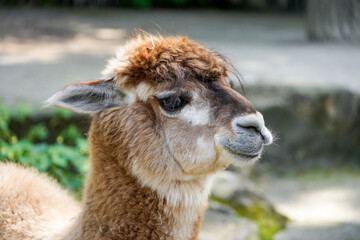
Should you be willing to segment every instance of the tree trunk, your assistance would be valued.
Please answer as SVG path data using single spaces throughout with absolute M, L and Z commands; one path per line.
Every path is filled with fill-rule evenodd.
M 360 0 L 307 0 L 308 36 L 310 40 L 323 41 L 331 40 L 336 41 L 353 41 L 360 42 Z

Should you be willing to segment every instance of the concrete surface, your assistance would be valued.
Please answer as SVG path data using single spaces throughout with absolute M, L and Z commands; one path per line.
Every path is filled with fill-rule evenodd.
M 285 230 L 279 233 L 275 236 L 274 240 L 360 240 L 360 176 L 340 171 L 325 177 L 317 177 L 313 176 L 298 178 L 283 178 L 267 176 L 260 181 L 264 194 L 274 205 L 279 212 L 289 217 L 291 221 Z

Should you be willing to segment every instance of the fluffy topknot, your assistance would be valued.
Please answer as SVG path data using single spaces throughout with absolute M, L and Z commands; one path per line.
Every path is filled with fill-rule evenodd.
M 183 36 L 169 37 L 154 36 L 149 34 L 141 34 L 127 42 L 125 46 L 117 52 L 116 56 L 108 62 L 108 64 L 103 72 L 105 79 L 112 79 L 117 80 L 122 87 L 133 87 L 144 81 L 152 86 L 163 81 L 171 81 L 175 83 L 187 79 L 195 78 L 201 81 L 220 81 L 228 76 L 229 68 L 228 63 L 217 53 L 206 48 L 200 44 Z

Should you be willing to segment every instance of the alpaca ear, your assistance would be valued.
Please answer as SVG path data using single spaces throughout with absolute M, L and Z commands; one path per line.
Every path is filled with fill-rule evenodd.
M 62 90 L 56 93 L 46 101 L 46 105 L 53 105 L 57 106 L 76 112 L 82 113 L 93 114 L 101 111 L 107 108 L 115 107 L 121 105 L 125 105 L 125 101 L 126 94 L 118 88 L 112 80 L 103 81 L 99 80 L 97 81 L 82 82 L 74 84 L 68 86 Z

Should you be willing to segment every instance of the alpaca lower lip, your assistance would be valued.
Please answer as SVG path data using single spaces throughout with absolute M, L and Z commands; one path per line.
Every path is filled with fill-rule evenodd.
M 224 149 L 229 153 L 234 156 L 240 157 L 244 159 L 244 158 L 247 159 L 253 159 L 259 157 L 260 153 L 252 154 L 245 153 L 241 152 L 234 151 L 234 150 L 226 146 L 225 147 Z

